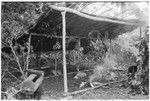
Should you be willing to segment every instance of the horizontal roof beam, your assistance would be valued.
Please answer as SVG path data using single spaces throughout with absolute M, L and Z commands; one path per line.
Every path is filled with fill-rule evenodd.
M 129 25 L 139 25 L 139 23 L 133 23 L 121 20 L 115 20 L 110 18 L 106 18 L 98 16 L 98 17 L 88 15 L 75 10 L 68 8 L 64 7 L 60 7 L 52 5 L 50 5 L 51 8 L 59 11 L 64 11 L 76 14 L 82 17 L 92 20 L 99 21 L 103 21 L 115 23 Z

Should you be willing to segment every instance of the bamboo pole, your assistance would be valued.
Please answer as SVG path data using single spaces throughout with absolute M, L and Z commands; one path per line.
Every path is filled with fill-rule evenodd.
M 63 69 L 64 83 L 64 93 L 68 93 L 68 89 L 67 80 L 67 74 L 66 61 L 66 18 L 65 14 L 66 16 L 66 11 L 63 11 L 61 12 L 62 16 L 62 22 L 63 30 L 62 28 L 63 36 Z

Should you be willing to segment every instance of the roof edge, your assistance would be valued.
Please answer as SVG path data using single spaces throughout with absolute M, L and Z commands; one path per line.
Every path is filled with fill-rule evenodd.
M 116 20 L 108 18 L 100 17 L 101 16 L 96 17 L 88 14 L 88 15 L 84 13 L 77 11 L 76 10 L 64 7 L 60 7 L 52 5 L 50 5 L 51 8 L 55 10 L 62 11 L 64 11 L 76 14 L 82 17 L 93 20 L 98 21 L 103 21 L 115 23 L 129 25 L 134 25 L 139 26 L 142 24 L 137 22 L 136 23 L 125 21 L 120 20 Z M 139 19 L 134 19 L 137 20 Z

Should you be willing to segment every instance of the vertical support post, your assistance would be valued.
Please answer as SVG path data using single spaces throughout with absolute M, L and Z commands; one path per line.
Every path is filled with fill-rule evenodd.
M 29 61 L 30 55 L 31 43 L 31 34 L 29 37 L 29 40 L 27 44 L 28 51 L 26 63 L 27 63 L 26 66 L 26 71 L 29 67 Z M 27 72 L 25 75 L 26 79 L 27 77 Z
M 63 37 L 63 69 L 64 83 L 64 93 L 68 93 L 68 89 L 67 80 L 67 74 L 66 61 L 66 18 L 65 14 L 66 16 L 66 11 L 63 11 L 61 12 L 62 16 L 62 25 L 63 29 L 62 27 Z

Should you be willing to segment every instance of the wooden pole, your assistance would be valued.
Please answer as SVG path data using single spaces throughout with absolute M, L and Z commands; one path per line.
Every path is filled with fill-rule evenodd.
M 103 21 L 115 23 L 121 24 L 134 25 L 139 25 L 139 23 L 132 23 L 118 20 L 114 20 L 109 18 L 97 17 L 95 17 L 82 13 L 75 10 L 64 7 L 59 7 L 52 5 L 50 5 L 51 8 L 59 11 L 65 11 L 70 12 L 85 18 L 97 21 Z
M 108 85 L 115 83 L 119 83 L 120 82 L 128 80 L 126 79 L 122 79 L 124 80 L 114 81 L 110 82 L 102 84 L 103 85 L 93 86 L 95 87 L 90 87 L 80 90 L 72 92 L 70 92 L 66 94 L 63 95 L 67 96 L 65 95 L 71 95 L 81 93 L 86 91 L 95 89 Z
M 63 68 L 64 82 L 64 93 L 68 93 L 68 89 L 67 80 L 67 74 L 66 61 L 66 16 L 65 18 L 66 11 L 63 11 L 61 12 L 62 16 L 62 22 L 63 30 L 62 28 L 63 36 Z
M 31 34 L 29 37 L 29 40 L 27 44 L 28 52 L 26 60 L 27 65 L 26 63 L 26 71 L 29 67 L 29 61 L 30 55 L 31 43 Z M 26 79 L 27 77 L 27 72 L 25 75 Z

